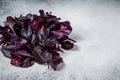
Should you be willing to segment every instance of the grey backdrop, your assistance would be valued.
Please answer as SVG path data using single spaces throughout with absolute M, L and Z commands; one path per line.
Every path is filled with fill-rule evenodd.
M 59 71 L 48 70 L 47 66 L 35 64 L 35 65 L 29 68 L 21 68 L 15 67 L 9 64 L 10 60 L 3 56 L 1 52 L 0 57 L 0 80 L 120 80 L 120 0 L 0 0 L 0 24 L 3 25 L 3 21 L 5 21 L 6 16 L 18 16 L 21 14 L 25 15 L 28 13 L 39 14 L 38 11 L 39 9 L 43 9 L 46 11 L 52 11 L 52 14 L 62 18 L 61 22 L 62 21 L 66 20 L 70 20 L 73 30 L 72 34 L 70 36 L 76 40 L 77 40 L 77 42 L 75 46 L 72 50 L 68 51 L 65 51 L 65 53 L 60 55 L 62 56 L 64 60 L 64 64 L 63 68 L 58 70 Z

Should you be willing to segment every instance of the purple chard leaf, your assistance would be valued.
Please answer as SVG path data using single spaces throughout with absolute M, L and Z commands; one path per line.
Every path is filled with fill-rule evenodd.
M 46 12 L 43 11 L 45 10 L 39 10 L 40 15 L 32 14 L 28 14 L 25 16 L 20 15 L 20 17 L 15 17 L 9 16 L 7 17 L 5 23 L 4 21 L 4 26 L 0 26 L 0 36 L 1 34 L 0 40 L 1 50 L 4 56 L 10 59 L 11 59 L 11 64 L 18 67 L 29 67 L 33 65 L 34 63 L 35 62 L 39 64 L 46 64 L 46 63 L 51 66 L 54 70 L 57 70 L 57 66 L 61 63 L 63 62 L 63 60 L 59 53 L 64 51 L 61 49 L 67 50 L 72 49 L 74 46 L 75 40 L 69 38 L 70 33 L 72 32 L 72 28 L 70 23 L 69 21 L 65 21 L 61 22 L 60 19 L 50 13 Z

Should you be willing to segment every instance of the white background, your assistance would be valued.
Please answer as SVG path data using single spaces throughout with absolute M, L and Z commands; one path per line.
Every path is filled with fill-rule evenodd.
M 45 0 L 47 1 L 43 0 L 42 1 L 38 0 L 25 0 L 27 1 L 19 0 L 5 0 L 3 1 L 1 0 L 1 4 L 2 4 L 0 12 L 0 24 L 3 25 L 3 21 L 5 21 L 6 16 L 12 15 L 13 16 L 18 16 L 21 14 L 25 15 L 28 13 L 39 14 L 38 11 L 39 9 L 43 9 L 48 12 L 52 11 L 52 14 L 61 17 L 61 21 L 68 20 L 70 21 L 73 29 L 73 31 L 70 36 L 77 41 L 74 48 L 72 50 L 68 51 L 64 51 L 64 53 L 60 53 L 64 60 L 64 64 L 63 68 L 57 71 L 48 70 L 47 66 L 35 64 L 35 65 L 29 68 L 20 68 L 10 65 L 10 60 L 3 56 L 1 52 L 0 57 L 0 80 L 120 80 L 120 8 L 120 4 L 119 0 Z

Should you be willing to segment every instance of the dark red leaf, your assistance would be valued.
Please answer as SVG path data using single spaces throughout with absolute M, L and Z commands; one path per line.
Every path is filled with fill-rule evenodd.
M 73 47 L 73 43 L 72 43 L 69 41 L 65 41 L 61 43 L 61 48 L 65 49 L 66 50 L 72 49 Z
M 31 58 L 34 57 L 30 55 L 27 51 L 23 50 L 17 50 L 12 54 L 17 55 L 25 57 L 29 57 Z
M 6 21 L 13 22 L 17 21 L 11 16 L 8 16 L 6 19 Z

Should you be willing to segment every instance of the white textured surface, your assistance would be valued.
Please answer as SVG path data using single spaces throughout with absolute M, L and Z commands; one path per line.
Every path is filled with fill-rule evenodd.
M 83 0 L 79 1 L 77 0 L 65 1 L 61 0 L 64 2 L 57 1 L 52 4 L 51 2 L 45 3 L 38 0 L 33 1 L 31 0 L 29 1 L 31 2 L 19 0 L 17 1 L 12 1 L 8 0 L 7 2 L 6 0 L 7 6 L 6 7 L 4 6 L 0 13 L 1 13 L 0 21 L 1 25 L 3 20 L 4 21 L 5 17 L 9 15 L 17 16 L 21 14 L 26 15 L 24 14 L 31 13 L 37 13 L 38 15 L 38 11 L 39 9 L 43 9 L 46 11 L 52 11 L 54 15 L 55 15 L 62 18 L 62 20 L 70 20 L 73 28 L 73 31 L 71 35 L 71 38 L 73 38 L 78 41 L 77 42 L 74 48 L 75 49 L 73 49 L 69 51 L 65 51 L 65 53 L 61 55 L 63 57 L 65 65 L 61 70 L 56 71 L 48 70 L 46 66 L 36 64 L 33 66 L 29 68 L 21 68 L 15 67 L 9 64 L 10 60 L 4 57 L 3 56 L 1 52 L 0 57 L 0 80 L 120 80 L 120 28 L 120 5 L 119 7 L 120 1 L 116 2 L 113 0 L 110 1 L 106 0 L 90 0 L 92 1 L 87 0 L 83 1 Z

